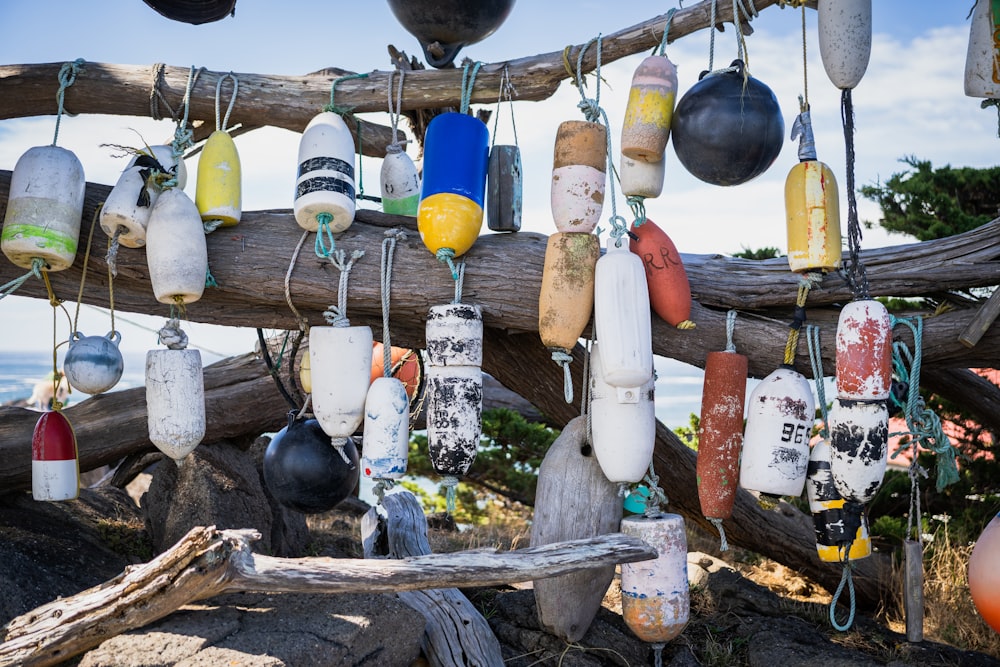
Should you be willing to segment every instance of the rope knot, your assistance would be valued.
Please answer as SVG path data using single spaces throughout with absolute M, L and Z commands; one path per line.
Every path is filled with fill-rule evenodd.
M 158 332 L 159 342 L 170 349 L 175 350 L 186 349 L 188 342 L 188 336 L 184 333 L 180 327 L 180 321 L 176 318 L 170 318 L 167 322 Z

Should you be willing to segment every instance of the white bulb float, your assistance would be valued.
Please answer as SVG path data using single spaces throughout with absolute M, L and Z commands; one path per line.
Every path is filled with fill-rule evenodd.
M 607 163 L 607 131 L 603 124 L 586 121 L 563 121 L 558 128 L 555 144 L 550 196 L 551 210 L 557 230 L 561 232 L 593 232 L 598 222 L 603 208 Z
M 597 339 L 603 346 L 602 358 L 603 380 L 615 387 L 642 387 L 653 377 L 653 359 L 651 333 L 651 314 L 648 288 L 645 269 L 639 256 L 631 252 L 627 243 L 618 244 L 620 239 L 609 238 L 606 252 L 596 263 L 595 277 L 594 319 Z
M 200 214 L 196 205 L 181 189 L 175 187 L 166 190 L 160 194 L 152 208 L 146 231 L 146 258 L 155 299 L 162 303 L 174 305 L 188 304 L 199 300 L 203 293 L 208 272 L 207 244 Z
M 403 476 L 407 469 L 409 437 L 409 398 L 405 386 L 399 379 L 391 377 L 375 378 L 366 395 L 361 468 L 364 475 L 372 479 L 397 479 Z
M 415 164 L 402 147 L 396 144 L 389 144 L 380 171 L 380 184 L 383 212 L 389 214 L 416 217 L 420 200 L 421 186 L 421 179 Z
M 186 349 L 187 337 L 180 328 L 178 319 L 171 319 L 159 333 L 161 343 L 168 345 L 166 350 L 148 350 L 146 358 L 145 379 L 148 433 L 151 442 L 179 465 L 194 450 L 204 437 L 206 428 L 206 416 L 203 375 L 201 357 L 198 350 Z
M 131 248 L 143 247 L 146 243 L 146 230 L 152 209 L 161 191 L 158 183 L 164 180 L 174 180 L 177 188 L 184 189 L 187 181 L 187 170 L 182 158 L 174 155 L 172 147 L 168 145 L 156 145 L 142 150 L 132 158 L 112 189 L 102 207 L 99 220 L 102 230 L 111 238 L 116 238 L 120 245 Z
M 817 7 L 818 17 L 817 29 L 819 37 L 820 55 L 827 74 L 832 83 L 841 90 L 852 89 L 856 87 L 865 73 L 870 59 L 872 39 L 872 0 L 820 0 Z

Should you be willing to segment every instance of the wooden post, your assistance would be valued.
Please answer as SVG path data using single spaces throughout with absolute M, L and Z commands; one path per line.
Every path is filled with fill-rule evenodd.
M 960 335 L 958 341 L 970 349 L 975 346 L 1000 314 L 1000 289 L 997 289 L 979 309 L 974 317 Z
M 904 543 L 904 600 L 907 641 L 915 643 L 923 641 L 923 626 L 924 614 L 922 544 L 917 541 L 906 539 Z

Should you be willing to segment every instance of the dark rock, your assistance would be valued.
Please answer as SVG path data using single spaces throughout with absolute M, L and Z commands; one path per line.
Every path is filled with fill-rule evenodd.
M 294 557 L 303 555 L 310 542 L 310 536 L 305 515 L 287 508 L 278 502 L 268 490 L 263 478 L 263 455 L 271 439 L 267 436 L 261 436 L 255 440 L 249 451 L 258 473 L 258 478 L 272 515 L 272 526 L 270 540 L 271 548 L 274 555 L 285 557 Z

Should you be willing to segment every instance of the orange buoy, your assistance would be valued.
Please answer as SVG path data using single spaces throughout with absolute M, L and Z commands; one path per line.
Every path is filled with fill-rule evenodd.
M 866 401 L 879 401 L 888 399 L 891 385 L 892 361 L 892 337 L 890 316 L 884 305 L 872 298 L 849 302 L 840 312 L 836 336 L 836 384 L 839 398 Z
M 599 238 L 593 234 L 581 232 L 559 232 L 550 236 L 547 243 L 539 301 L 539 334 L 544 345 L 549 349 L 568 351 L 574 347 L 590 320 L 593 311 L 595 270 L 600 253 Z
M 550 199 L 553 218 L 559 232 L 592 232 L 598 223 L 603 207 L 605 189 L 607 154 L 607 131 L 603 124 L 586 121 L 564 121 L 558 128 L 555 144 Z
M 969 560 L 968 571 L 969 589 L 978 612 L 982 617 L 995 631 L 1000 632 L 1000 512 L 986 527 L 976 543 Z
M 633 223 L 631 227 L 630 250 L 641 258 L 646 273 L 650 302 L 658 316 L 672 326 L 683 329 L 694 328 L 694 323 L 690 320 L 691 304 L 691 295 L 690 286 L 680 254 L 669 236 L 648 217 L 645 222 L 639 225 Z
M 419 390 L 422 378 L 421 367 L 419 353 L 411 349 L 391 346 L 390 355 L 390 375 L 403 383 L 407 394 L 411 400 L 415 397 Z M 383 343 L 376 341 L 373 345 L 371 380 L 372 384 L 376 379 L 384 376 L 384 360 Z
M 702 513 L 712 521 L 730 518 L 739 482 L 739 463 L 743 440 L 743 424 L 748 360 L 746 356 L 733 351 L 714 351 L 707 354 L 705 369 L 696 467 L 698 492 Z

